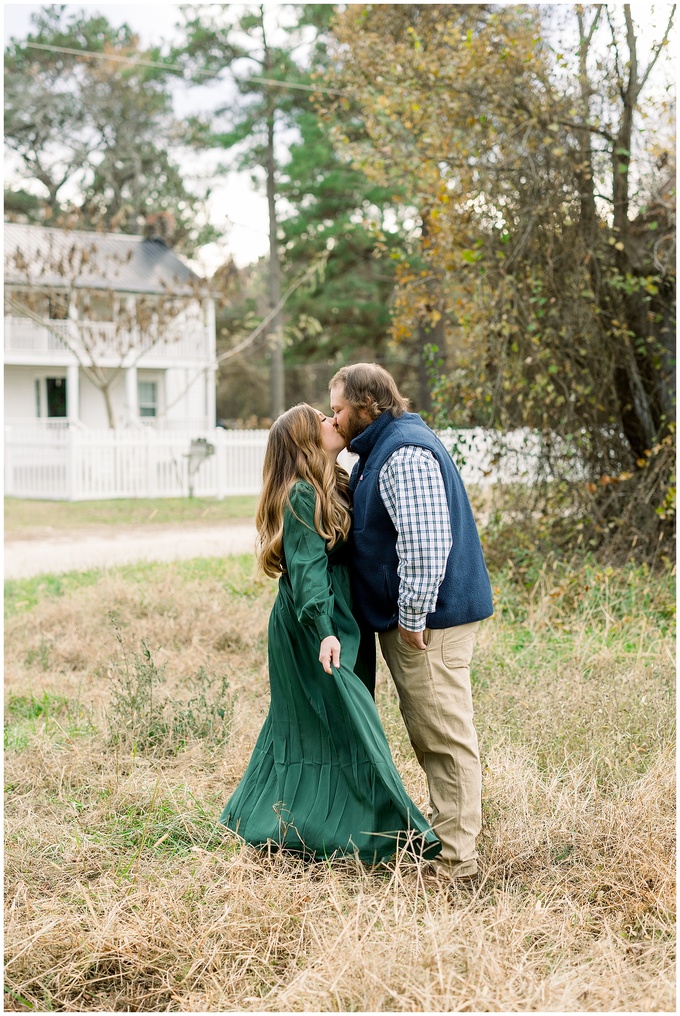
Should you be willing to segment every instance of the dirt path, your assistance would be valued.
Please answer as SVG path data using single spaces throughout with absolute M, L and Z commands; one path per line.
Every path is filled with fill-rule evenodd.
M 4 578 L 24 578 L 43 573 L 56 573 L 117 565 L 139 561 L 166 561 L 204 556 L 208 557 L 253 552 L 256 534 L 254 523 L 224 523 L 217 526 L 198 526 L 185 524 L 181 526 L 100 526 L 83 528 L 80 532 L 51 533 L 45 530 L 6 537 L 4 548 Z

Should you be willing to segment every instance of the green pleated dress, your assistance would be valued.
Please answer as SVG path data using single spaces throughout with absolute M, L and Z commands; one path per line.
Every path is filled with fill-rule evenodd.
M 360 641 L 359 628 L 351 612 L 349 577 L 341 546 L 329 551 L 314 525 L 315 492 L 309 484 L 299 480 L 290 492 L 291 510 L 286 508 L 283 541 L 286 573 L 282 575 L 267 629 L 271 706 L 244 775 L 219 820 L 250 844 L 261 846 L 272 843 L 315 859 L 337 854 L 355 854 L 370 864 L 390 857 L 409 832 L 412 852 L 430 859 L 440 852 L 440 842 L 406 792 L 394 764 L 372 696 L 355 672 Z M 337 635 L 341 644 L 340 667 L 327 675 L 318 660 L 320 641 L 328 635 Z

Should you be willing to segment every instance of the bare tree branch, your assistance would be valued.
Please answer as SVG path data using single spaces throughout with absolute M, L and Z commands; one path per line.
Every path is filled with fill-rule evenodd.
M 625 99 L 625 93 L 623 89 L 623 75 L 620 65 L 620 61 L 617 37 L 615 28 L 612 21 L 609 6 L 605 4 L 606 10 L 606 14 L 611 33 L 615 57 L 615 68 L 618 79 L 621 83 L 619 87 L 619 91 L 622 99 Z
M 24 304 L 14 300 L 10 295 L 9 302 L 10 308 L 15 311 L 19 316 L 28 318 L 41 327 L 45 328 L 51 335 L 61 342 L 73 353 L 88 379 L 98 388 L 102 388 L 102 380 L 109 386 L 123 367 L 111 368 L 117 372 L 107 383 L 96 363 L 88 364 L 64 335 L 62 331 L 50 324 L 50 320 L 40 315 Z
M 587 55 L 589 49 L 595 29 L 596 29 L 602 9 L 602 5 L 598 5 L 596 11 L 594 18 L 589 31 L 588 35 L 585 40 L 585 51 Z
M 328 258 L 328 252 L 309 267 L 284 293 L 276 306 L 270 310 L 266 317 L 237 345 L 221 354 L 216 361 L 218 365 L 227 360 L 236 357 L 252 346 L 263 333 L 276 315 L 281 311 L 294 292 L 307 281 L 311 280 L 314 275 L 322 271 Z M 163 416 L 182 399 L 185 394 L 201 376 L 206 375 L 208 368 L 204 367 L 199 369 L 178 394 L 173 401 L 167 404 L 159 415 Z
M 304 282 L 309 280 L 324 267 L 328 257 L 327 251 L 323 256 L 312 264 L 299 279 L 294 282 L 284 293 L 278 302 L 252 332 L 243 340 L 231 349 L 224 352 L 217 359 L 218 364 L 239 354 L 254 343 L 283 308 L 290 297 Z
M 673 22 L 676 9 L 676 5 L 674 4 L 671 11 L 669 19 L 662 41 L 653 48 L 653 55 L 647 68 L 643 74 L 638 87 L 636 98 L 638 97 L 647 81 L 652 70 L 655 65 L 662 50 L 668 41 Z
M 629 64 L 628 83 L 626 87 L 624 98 L 635 104 L 639 90 L 638 85 L 637 37 L 636 35 L 629 4 L 624 4 L 624 14 L 626 26 L 626 36 L 629 53 Z
M 600 127 L 596 127 L 586 123 L 576 123 L 572 121 L 561 119 L 554 121 L 563 126 L 575 130 L 585 130 L 591 133 L 596 134 L 606 139 L 608 142 L 613 143 L 615 139 L 612 133 Z

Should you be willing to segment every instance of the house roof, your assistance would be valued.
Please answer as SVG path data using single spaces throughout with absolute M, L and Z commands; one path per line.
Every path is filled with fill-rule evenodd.
M 187 295 L 194 291 L 192 284 L 198 282 L 198 276 L 161 240 L 121 234 L 90 232 L 4 222 L 5 284 L 26 285 L 38 287 L 69 287 L 112 290 L 119 292 Z

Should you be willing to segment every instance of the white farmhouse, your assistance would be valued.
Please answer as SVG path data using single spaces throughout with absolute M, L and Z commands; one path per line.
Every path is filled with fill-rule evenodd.
M 73 231 L 29 225 L 4 223 L 5 272 L 5 418 L 15 431 L 31 425 L 73 425 L 90 429 L 138 429 L 147 426 L 164 429 L 199 430 L 215 427 L 215 385 L 216 361 L 214 301 L 188 266 L 159 238 Z

